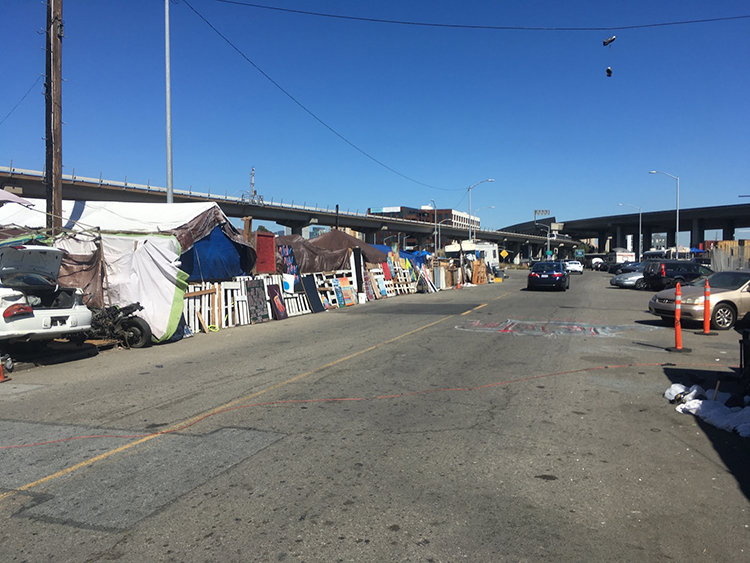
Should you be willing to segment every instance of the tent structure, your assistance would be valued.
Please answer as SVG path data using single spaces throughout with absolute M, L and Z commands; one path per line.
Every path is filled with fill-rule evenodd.
M 305 274 L 348 269 L 350 265 L 349 250 L 345 248 L 330 250 L 316 246 L 310 241 L 299 235 L 277 236 L 275 242 L 276 246 L 291 246 L 298 268 L 299 274 Z M 277 254 L 277 272 L 285 272 L 281 264 L 282 257 Z
M 61 270 L 60 283 L 84 288 L 90 306 L 123 305 L 138 301 L 145 309 L 139 313 L 151 326 L 156 341 L 165 341 L 173 336 L 179 324 L 187 281 L 228 279 L 249 272 L 255 263 L 255 252 L 215 203 L 147 203 L 63 201 L 63 234 L 55 238 L 54 245 L 67 251 Z M 44 229 L 46 223 L 45 204 L 44 200 L 31 200 L 32 207 L 0 206 L 0 226 L 27 230 Z
M 318 247 L 330 250 L 337 250 L 347 248 L 354 248 L 359 247 L 366 262 L 373 263 L 381 263 L 387 261 L 387 255 L 373 246 L 342 231 L 334 229 L 329 232 L 310 240 L 310 243 Z

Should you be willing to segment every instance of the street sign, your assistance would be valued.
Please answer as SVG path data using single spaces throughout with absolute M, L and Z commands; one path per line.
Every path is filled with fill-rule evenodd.
M 508 250 L 503 249 L 500 253 L 500 256 L 504 259 L 510 254 L 506 251 Z
M 553 255 L 553 251 L 551 250 L 547 250 L 546 253 L 547 256 L 551 256 Z
M 575 257 L 578 258 L 583 258 L 585 255 L 585 250 L 583 249 L 576 249 L 575 252 Z

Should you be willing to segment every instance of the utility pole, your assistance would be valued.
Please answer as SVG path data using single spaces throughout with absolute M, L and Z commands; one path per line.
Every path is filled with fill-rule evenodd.
M 172 150 L 172 134 L 171 111 L 171 60 L 170 49 L 169 4 L 170 0 L 165 0 L 165 55 L 166 109 L 166 142 L 167 164 L 167 203 L 173 203 L 173 173 Z
M 45 168 L 47 228 L 52 230 L 52 234 L 58 234 L 62 227 L 62 141 L 61 136 L 62 120 L 61 91 L 62 81 L 61 77 L 63 28 L 62 13 L 62 0 L 48 0 L 47 4 L 46 49 L 46 70 L 45 93 L 46 117 L 46 164 Z

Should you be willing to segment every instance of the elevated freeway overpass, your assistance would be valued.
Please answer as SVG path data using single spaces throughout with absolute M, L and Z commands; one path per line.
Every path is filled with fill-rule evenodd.
M 705 231 L 718 230 L 722 232 L 722 240 L 734 240 L 736 229 L 750 227 L 750 204 L 717 206 L 680 209 L 679 214 L 680 223 L 679 232 L 690 232 L 690 247 L 696 247 L 705 242 Z M 563 232 L 577 239 L 597 238 L 600 253 L 605 250 L 606 241 L 611 237 L 612 241 L 611 247 L 624 247 L 626 235 L 633 235 L 633 240 L 638 241 L 639 225 L 639 213 L 629 213 L 621 215 L 606 216 L 568 221 L 564 222 Z M 666 247 L 675 247 L 676 210 L 668 210 L 642 213 L 642 222 L 643 246 L 645 250 L 652 246 L 651 242 L 653 234 L 666 233 Z
M 434 231 L 433 223 L 394 218 L 364 213 L 356 213 L 300 205 L 254 201 L 245 197 L 222 196 L 177 189 L 173 193 L 175 202 L 216 202 L 229 217 L 272 221 L 291 228 L 293 233 L 300 235 L 304 226 L 315 225 L 347 227 L 365 234 L 365 241 L 375 243 L 375 234 L 382 231 L 407 234 L 416 238 L 421 249 L 430 246 Z M 62 175 L 63 200 L 117 201 L 161 203 L 166 202 L 166 188 L 146 185 L 69 175 Z M 483 229 L 478 229 L 474 234 L 475 238 L 497 243 L 514 255 L 519 254 L 524 258 L 540 256 L 546 248 L 547 238 L 542 236 Z M 44 199 L 47 195 L 43 172 L 0 166 L 0 189 L 7 189 L 24 197 Z M 551 242 L 551 247 L 559 257 L 570 257 L 578 243 L 573 240 L 556 240 Z M 459 240 L 469 238 L 468 229 L 444 225 L 440 227 L 442 236 Z

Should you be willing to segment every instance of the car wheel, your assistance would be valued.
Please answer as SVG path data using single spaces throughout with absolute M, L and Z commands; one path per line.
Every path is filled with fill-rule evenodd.
M 635 284 L 635 288 L 639 290 L 644 290 L 648 288 L 648 286 L 647 282 L 643 279 L 638 279 Z
M 147 346 L 151 343 L 152 333 L 150 326 L 145 320 L 138 317 L 129 317 L 120 322 L 119 328 L 121 329 L 126 345 L 132 348 L 142 348 Z
M 714 309 L 711 319 L 711 327 L 718 330 L 728 330 L 735 324 L 736 318 L 736 313 L 733 307 L 726 303 L 719 303 Z
M 568 278 L 567 281 L 566 285 L 566 289 L 569 289 L 570 287 L 570 278 Z

